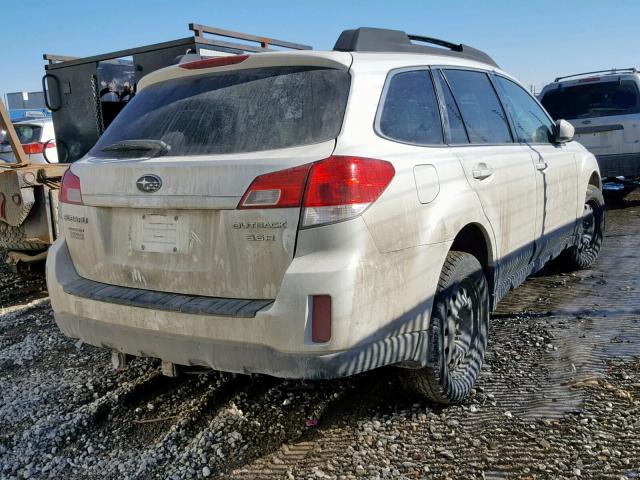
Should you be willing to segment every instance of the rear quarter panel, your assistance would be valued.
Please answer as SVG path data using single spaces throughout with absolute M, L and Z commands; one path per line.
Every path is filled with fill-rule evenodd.
M 484 214 L 477 195 L 469 185 L 459 160 L 447 146 L 415 146 L 388 140 L 376 134 L 374 126 L 375 117 L 382 91 L 389 69 L 405 65 L 392 64 L 387 70 L 374 63 L 366 62 L 359 64 L 355 62 L 352 71 L 352 91 L 346 113 L 342 134 L 338 137 L 335 154 L 344 155 L 356 155 L 387 160 L 393 164 L 396 172 L 393 180 L 377 201 L 362 215 L 380 252 L 391 252 L 419 246 L 451 241 L 464 226 L 470 223 L 477 223 L 484 229 L 494 245 L 492 230 Z M 434 171 L 433 188 L 438 193 L 431 202 L 421 203 L 416 182 L 416 170 L 417 166 L 433 166 L 422 171 Z M 430 178 L 420 178 L 422 185 L 429 182 Z M 495 251 L 489 256 L 494 257 Z

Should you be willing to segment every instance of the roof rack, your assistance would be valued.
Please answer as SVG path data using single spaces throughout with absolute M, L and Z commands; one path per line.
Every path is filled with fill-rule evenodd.
M 190 22 L 189 29 L 193 32 L 193 36 L 155 44 L 82 58 L 69 56 L 50 54 L 44 54 L 43 59 L 48 61 L 47 70 L 67 67 L 75 65 L 109 61 L 114 59 L 141 54 L 153 54 L 153 52 L 175 48 L 184 52 L 192 49 L 197 53 L 202 49 L 237 54 L 273 51 L 272 46 L 297 50 L 307 50 L 313 48 L 308 45 L 238 32 Z M 224 37 L 242 41 L 244 43 L 222 40 L 216 37 Z
M 604 70 L 587 72 L 580 73 L 571 75 L 558 77 L 554 79 L 554 83 L 564 79 L 576 77 L 584 75 L 587 75 L 603 73 L 615 74 L 620 73 L 636 73 L 639 71 L 634 67 L 629 68 L 625 68 L 619 69 L 613 68 L 608 70 Z
M 499 68 L 496 62 L 484 52 L 463 44 L 457 44 L 447 41 L 420 35 L 408 34 L 404 31 L 366 27 L 342 31 L 334 47 L 335 51 L 364 52 L 393 52 L 424 53 L 470 59 L 491 65 Z M 417 44 L 411 41 L 420 42 L 439 46 L 437 47 Z
M 269 46 L 275 46 L 297 50 L 309 50 L 313 48 L 308 45 L 281 40 L 238 32 L 194 23 L 189 23 L 189 29 L 193 31 L 197 42 L 216 47 L 224 47 L 239 50 L 233 53 L 253 52 L 259 52 L 272 50 Z M 211 39 L 204 36 L 205 33 L 215 36 L 224 37 L 250 42 L 254 42 L 260 45 L 256 46 L 234 42 L 226 42 L 215 38 Z

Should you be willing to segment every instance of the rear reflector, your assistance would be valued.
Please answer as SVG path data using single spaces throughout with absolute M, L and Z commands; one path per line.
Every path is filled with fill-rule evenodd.
M 312 341 L 315 343 L 323 343 L 328 342 L 331 338 L 331 296 L 327 295 L 314 295 L 312 298 Z
M 238 205 L 239 209 L 256 208 L 271 208 L 304 207 L 302 227 L 317 226 L 349 219 L 359 215 L 382 194 L 395 175 L 394 166 L 389 162 L 375 159 L 349 156 L 331 156 L 325 160 L 259 176 L 251 184 Z
M 83 204 L 80 181 L 79 177 L 78 177 L 72 173 L 70 168 L 68 168 L 65 173 L 62 179 L 62 183 L 59 196 L 59 201 L 63 203 L 81 205 Z
M 231 65 L 240 63 L 247 59 L 250 55 L 233 55 L 231 56 L 209 58 L 186 63 L 178 65 L 180 68 L 192 70 L 197 69 L 202 69 L 213 68 Z

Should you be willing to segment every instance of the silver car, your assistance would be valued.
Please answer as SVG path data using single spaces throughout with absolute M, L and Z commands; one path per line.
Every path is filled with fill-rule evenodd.
M 47 277 L 55 319 L 64 334 L 112 350 L 121 364 L 125 355 L 158 357 L 170 373 L 179 365 L 200 365 L 226 371 L 311 379 L 347 376 L 386 365 L 404 366 L 407 381 L 430 399 L 445 403 L 462 401 L 478 376 L 487 343 L 489 312 L 508 291 L 560 253 L 575 268 L 586 268 L 596 259 L 602 242 L 604 219 L 599 170 L 594 157 L 572 139 L 573 128 L 565 121 L 554 123 L 536 100 L 486 54 L 470 47 L 391 30 L 363 28 L 343 32 L 332 52 L 278 52 L 205 59 L 156 71 L 142 79 L 137 94 L 86 157 L 71 166 L 64 178 L 60 197 L 63 238 L 55 242 L 48 256 Z

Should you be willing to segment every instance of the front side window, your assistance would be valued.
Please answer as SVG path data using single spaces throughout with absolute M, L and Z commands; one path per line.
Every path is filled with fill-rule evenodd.
M 378 121 L 379 132 L 385 137 L 405 143 L 416 144 L 443 144 L 441 121 L 435 92 L 429 71 L 425 69 L 411 71 L 407 71 L 394 74 L 389 81 L 386 91 Z
M 599 117 L 632 114 L 640 112 L 640 97 L 636 83 L 630 80 L 612 81 L 593 83 L 585 83 L 567 87 L 558 88 L 548 91 L 540 101 L 554 119 L 573 119 Z
M 110 147 L 133 141 L 165 144 L 168 156 L 182 156 L 252 152 L 306 145 L 326 141 L 337 137 L 341 128 L 350 88 L 350 75 L 345 71 L 320 67 L 293 66 L 234 70 L 214 74 L 183 77 L 152 84 L 137 94 L 115 119 L 91 151 L 93 157 L 113 157 Z
M 506 117 L 491 83 L 486 73 L 475 71 L 449 69 L 444 72 L 463 118 L 471 143 L 488 144 L 511 143 L 512 139 Z
M 509 113 L 515 127 L 515 132 L 520 142 L 533 143 L 552 143 L 554 126 L 552 122 L 537 102 L 521 87 L 512 81 L 500 76 L 496 76 L 496 82 L 502 90 L 505 106 Z

